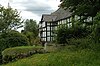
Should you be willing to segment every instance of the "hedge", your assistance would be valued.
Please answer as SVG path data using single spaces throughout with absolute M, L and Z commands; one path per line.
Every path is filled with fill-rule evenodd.
M 17 60 L 18 59 L 27 57 L 37 53 L 43 53 L 44 51 L 43 47 L 35 46 L 37 47 L 31 46 L 20 46 L 22 47 L 18 47 L 8 48 L 3 51 L 2 50 L 2 54 L 3 58 L 2 56 L 3 62 L 4 63 L 6 63 Z

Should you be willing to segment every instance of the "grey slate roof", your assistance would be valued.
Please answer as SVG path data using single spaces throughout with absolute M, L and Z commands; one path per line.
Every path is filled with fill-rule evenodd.
M 48 22 L 55 21 L 57 17 L 58 16 L 52 15 L 51 15 L 46 14 L 42 15 L 42 21 Z
M 52 15 L 56 14 L 57 16 L 56 21 L 63 19 L 64 19 L 71 16 L 71 12 L 69 12 L 69 9 L 65 10 L 63 8 L 59 8 L 58 10 L 51 14 Z
M 71 16 L 71 12 L 69 12 L 69 9 L 65 10 L 63 8 L 59 8 L 58 10 L 50 14 L 43 14 L 42 17 L 41 21 L 49 22 L 52 21 L 56 21 L 67 18 Z

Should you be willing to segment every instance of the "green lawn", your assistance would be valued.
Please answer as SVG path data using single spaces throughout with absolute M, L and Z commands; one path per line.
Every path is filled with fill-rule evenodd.
M 63 48 L 59 50 L 56 51 L 58 52 L 54 52 L 42 54 L 37 54 L 33 55 L 30 57 L 18 60 L 19 61 L 9 63 L 5 65 L 2 66 L 100 66 L 100 52 L 96 52 L 91 50 L 86 49 L 82 50 L 75 50 L 74 48 L 74 50 L 67 48 Z

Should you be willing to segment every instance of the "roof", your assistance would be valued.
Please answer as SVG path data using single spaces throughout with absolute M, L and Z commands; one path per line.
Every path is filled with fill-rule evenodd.
M 69 9 L 65 10 L 63 8 L 59 8 L 58 10 L 50 14 L 53 15 L 57 15 L 56 21 L 67 18 L 71 16 L 71 11 L 70 13 Z
M 67 18 L 71 16 L 71 12 L 69 12 L 69 9 L 65 10 L 63 8 L 59 8 L 58 10 L 50 14 L 43 14 L 42 17 L 41 21 L 49 22 L 52 21 L 56 21 L 61 20 Z
M 49 22 L 54 21 L 56 20 L 57 16 L 53 15 L 44 14 L 43 16 L 42 14 L 42 18 L 41 21 Z

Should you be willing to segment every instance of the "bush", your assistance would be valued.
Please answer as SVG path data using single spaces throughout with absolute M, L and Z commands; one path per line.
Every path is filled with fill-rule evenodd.
M 32 45 L 37 45 L 35 46 L 40 45 L 41 45 L 40 38 L 38 37 L 37 36 L 35 40 L 34 38 L 34 44 Z
M 93 41 L 97 42 L 95 43 L 100 43 L 100 12 L 98 12 L 96 16 L 94 18 L 94 22 L 92 35 Z
M 58 27 L 57 34 L 57 38 L 56 36 L 57 43 L 61 44 L 65 44 L 66 42 L 67 35 L 67 31 L 66 27 L 61 26 L 63 27 L 59 28 Z
M 67 41 L 69 45 L 76 45 L 74 46 L 78 49 L 94 49 L 92 48 L 94 43 L 91 39 L 85 38 L 77 39 L 73 38 L 71 39 L 70 39 Z
M 4 49 L 11 47 L 22 46 L 28 45 L 29 42 L 28 41 L 27 37 L 20 33 L 16 31 L 12 31 L 14 30 L 11 31 L 6 33 L 0 33 L 0 61 L 2 60 L 1 56 L 2 58 L 1 53 Z M 1 63 L 2 62 L 0 62 L 0 63 Z
M 57 34 L 57 38 L 56 36 L 57 43 L 62 44 L 67 44 L 65 43 L 69 44 L 68 43 L 67 41 L 72 38 L 79 38 L 77 39 L 82 38 L 83 38 L 87 36 L 92 32 L 86 28 L 79 25 L 77 27 L 77 25 L 73 27 L 75 28 L 69 28 L 62 25 L 59 29 L 58 27 Z
M 28 41 L 27 37 L 24 35 L 16 31 L 9 31 L 11 32 L 3 33 L 0 35 L 0 49 L 4 50 L 6 48 L 20 46 L 24 46 L 28 45 L 29 42 Z
M 1 59 L 3 59 L 3 63 L 8 63 L 8 62 L 16 60 L 22 58 L 27 57 L 33 54 L 38 53 L 43 53 L 44 51 L 42 47 L 38 47 L 28 46 L 22 46 L 20 47 L 8 48 L 3 51 L 2 54 L 3 58 Z

